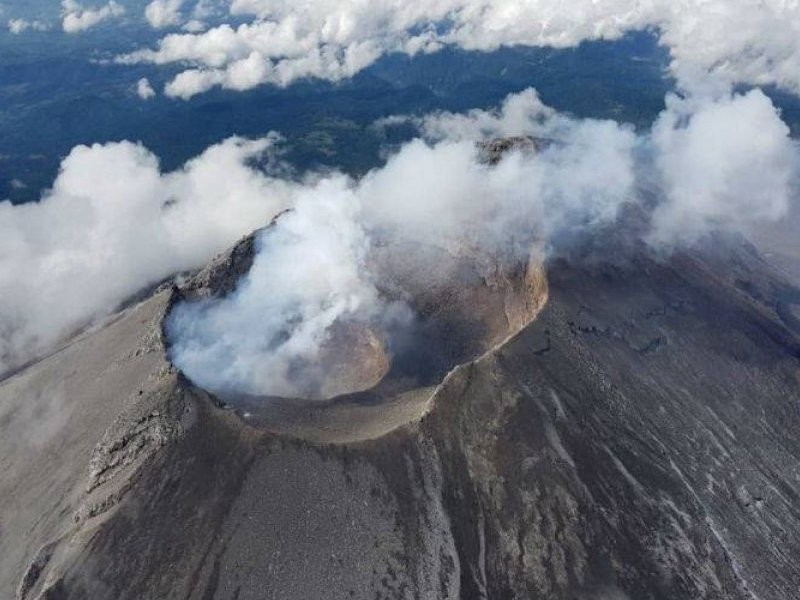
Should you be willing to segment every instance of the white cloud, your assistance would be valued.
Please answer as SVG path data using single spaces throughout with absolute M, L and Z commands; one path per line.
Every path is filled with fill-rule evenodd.
M 36 31 L 45 31 L 49 30 L 48 24 L 42 21 L 36 20 L 30 21 L 20 18 L 15 19 L 10 19 L 8 22 L 8 29 L 11 34 L 17 35 L 29 30 Z
M 125 8 L 114 0 L 110 0 L 107 4 L 97 8 L 87 8 L 82 5 L 76 0 L 62 0 L 62 27 L 65 32 L 70 33 L 79 33 L 97 25 L 104 21 L 120 17 L 125 14 Z
M 187 32 L 192 33 L 198 33 L 204 31 L 208 28 L 208 20 L 218 15 L 218 7 L 210 0 L 199 0 L 195 5 L 191 12 L 190 19 L 183 25 L 182 29 Z
M 408 144 L 381 170 L 366 177 L 362 184 L 366 211 L 375 223 L 389 217 L 390 222 L 408 227 L 408 235 L 451 238 L 454 244 L 463 238 L 465 228 L 479 228 L 472 236 L 475 244 L 501 246 L 511 237 L 525 238 L 524 230 L 532 230 L 546 240 L 568 229 L 590 227 L 613 219 L 623 202 L 632 201 L 635 168 L 633 151 L 639 141 L 631 128 L 610 121 L 573 119 L 544 105 L 533 89 L 508 97 L 496 111 L 474 110 L 464 114 L 442 113 L 422 118 L 418 123 L 427 141 Z M 512 135 L 528 135 L 541 139 L 559 140 L 531 157 L 518 155 L 490 170 L 475 162 L 474 143 L 478 140 Z
M 252 20 L 235 28 L 224 24 L 204 32 L 165 36 L 154 50 L 143 50 L 120 58 L 125 62 L 190 63 L 196 75 L 175 80 L 168 90 L 177 97 L 186 98 L 215 86 L 244 89 L 264 83 L 287 85 L 300 78 L 312 76 L 332 80 L 349 77 L 388 52 L 414 53 L 435 51 L 445 45 L 489 51 L 504 45 L 571 47 L 584 40 L 615 39 L 629 31 L 649 27 L 658 28 L 662 42 L 669 47 L 673 58 L 672 69 L 680 77 L 698 70 L 727 82 L 775 84 L 795 92 L 800 91 L 800 2 L 783 0 L 651 0 L 644 2 L 577 0 L 566 4 L 559 0 L 381 0 L 367 3 L 356 0 L 327 0 L 301 3 L 278 0 L 232 0 L 231 15 L 250 15 Z
M 164 91 L 167 96 L 187 100 L 198 94 L 204 92 L 221 83 L 218 73 L 194 69 L 190 69 L 182 72 L 167 84 Z
M 184 0 L 154 0 L 147 5 L 145 12 L 145 17 L 152 27 L 159 29 L 180 24 L 182 18 L 181 14 L 181 10 Z
M 148 100 L 153 98 L 157 95 L 155 91 L 147 78 L 143 78 L 138 81 L 136 89 L 138 97 L 144 100 Z
M 797 150 L 790 138 L 789 129 L 770 100 L 758 89 L 743 95 L 726 94 L 719 98 L 682 99 L 675 96 L 668 97 L 667 109 L 653 126 L 652 141 L 656 165 L 666 199 L 654 212 L 653 241 L 669 243 L 691 242 L 713 228 L 745 230 L 753 223 L 777 220 L 787 213 L 792 192 L 792 180 L 797 168 Z
M 269 178 L 246 164 L 271 146 L 271 139 L 252 141 L 232 139 L 210 148 L 176 172 L 161 174 L 156 157 L 142 147 L 128 142 L 74 148 L 64 161 L 52 189 L 40 202 L 14 206 L 9 202 L 0 203 L 0 345 L 0 372 L 46 350 L 65 334 L 108 311 L 141 288 L 177 272 L 200 266 L 245 234 L 262 225 L 287 204 L 289 183 Z
M 10 19 L 8 22 L 8 26 L 9 32 L 16 35 L 21 33 L 25 31 L 30 26 L 29 22 L 23 19 Z

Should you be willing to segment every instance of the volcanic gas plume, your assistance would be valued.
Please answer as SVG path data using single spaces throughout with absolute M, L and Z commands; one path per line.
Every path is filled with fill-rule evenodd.
M 367 390 L 378 394 L 436 383 L 452 366 L 475 358 L 528 323 L 540 309 L 546 295 L 542 272 L 545 257 L 588 235 L 595 235 L 616 219 L 622 205 L 636 205 L 653 216 L 645 238 L 664 247 L 697 239 L 711 225 L 737 226 L 756 218 L 773 218 L 785 209 L 795 153 L 786 128 L 761 92 L 706 101 L 674 99 L 647 139 L 614 122 L 572 119 L 544 107 L 532 91 L 509 99 L 500 112 L 440 116 L 416 121 L 427 137 L 407 144 L 383 166 L 357 182 L 340 175 L 324 176 L 294 189 L 290 210 L 257 234 L 253 265 L 232 293 L 180 304 L 173 310 L 167 326 L 174 361 L 194 382 L 224 398 L 283 397 L 319 400 Z M 732 146 L 710 153 L 708 146 L 740 117 L 748 124 L 729 134 Z M 739 210 L 744 188 L 757 209 L 746 214 Z M 513 132 L 523 134 L 476 143 L 476 137 Z M 766 173 L 755 173 L 748 165 L 754 162 L 771 166 Z
M 257 257 L 233 292 L 175 308 L 168 326 L 173 359 L 191 380 L 218 393 L 324 398 L 373 387 L 391 371 L 421 382 L 436 378 L 454 362 L 477 354 L 494 338 L 504 310 L 493 310 L 489 323 L 478 308 L 503 297 L 498 280 L 524 287 L 525 273 L 575 240 L 600 233 L 626 205 L 639 205 L 649 220 L 640 233 L 648 243 L 665 248 L 692 243 L 714 228 L 744 230 L 753 222 L 778 219 L 786 212 L 797 171 L 797 150 L 770 99 L 757 89 L 743 94 L 705 90 L 667 97 L 666 108 L 648 133 L 610 121 L 571 118 L 542 104 L 534 90 L 510 96 L 499 109 L 385 119 L 375 127 L 411 124 L 421 132 L 377 169 L 357 180 L 332 172 L 289 178 L 272 152 L 277 136 L 255 141 L 232 139 L 211 148 L 178 171 L 161 174 L 156 156 L 131 143 L 76 148 L 64 162 L 58 179 L 39 203 L 17 206 L 0 203 L 0 285 L 5 292 L 0 309 L 0 371 L 6 371 L 48 351 L 77 330 L 110 313 L 134 293 L 178 272 L 196 268 L 285 209 L 292 209 L 257 235 Z M 516 138 L 501 162 L 477 141 Z M 494 289 L 493 299 L 463 311 L 471 290 Z M 427 318 L 449 303 L 460 307 L 443 320 Z M 358 375 L 347 366 L 354 361 L 364 364 Z M 430 354 L 426 340 L 437 339 Z M 341 347 L 353 349 L 343 359 Z

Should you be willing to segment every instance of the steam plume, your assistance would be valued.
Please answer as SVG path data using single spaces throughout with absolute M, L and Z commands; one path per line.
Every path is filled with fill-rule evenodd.
M 323 396 L 320 357 L 336 323 L 401 325 L 408 316 L 401 299 L 385 297 L 386 275 L 375 257 L 384 246 L 401 248 L 405 270 L 413 274 L 439 273 L 436 256 L 466 249 L 476 262 L 514 261 L 527 256 L 534 242 L 548 242 L 564 235 L 590 235 L 600 225 L 612 222 L 624 204 L 639 201 L 636 182 L 644 178 L 658 183 L 649 242 L 666 246 L 692 242 L 714 227 L 741 230 L 760 220 L 780 218 L 791 201 L 798 153 L 776 108 L 760 90 L 741 94 L 718 90 L 669 98 L 666 109 L 649 133 L 636 134 L 632 128 L 609 121 L 573 119 L 543 105 L 533 90 L 509 97 L 498 110 L 435 114 L 415 121 L 421 137 L 405 145 L 381 167 L 356 182 L 340 174 L 319 175 L 300 183 L 265 175 L 251 161 L 271 148 L 272 138 L 258 141 L 230 140 L 211 148 L 176 173 L 161 174 L 155 156 L 131 143 L 76 148 L 65 161 L 53 188 L 37 205 L 0 204 L 0 369 L 11 367 L 48 349 L 71 330 L 105 314 L 136 291 L 178 271 L 198 267 L 242 235 L 260 227 L 285 208 L 295 209 L 259 236 L 259 250 L 253 268 L 230 297 L 177 307 L 169 324 L 174 360 L 189 376 L 210 389 L 246 393 Z M 480 162 L 474 141 L 513 133 L 550 141 L 536 153 L 514 151 L 493 168 Z
M 534 241 L 582 231 L 613 221 L 623 203 L 635 201 L 635 180 L 643 169 L 662 183 L 660 204 L 655 213 L 650 241 L 663 245 L 695 240 L 713 226 L 739 227 L 757 219 L 778 217 L 787 205 L 794 150 L 786 128 L 768 99 L 761 92 L 700 99 L 672 99 L 650 135 L 637 137 L 631 129 L 612 122 L 572 119 L 543 105 L 533 90 L 509 97 L 499 110 L 429 116 L 417 122 L 426 138 L 407 143 L 386 165 L 354 183 L 339 176 L 324 179 L 291 200 L 296 212 L 263 234 L 254 269 L 231 298 L 180 307 L 171 322 L 175 362 L 211 389 L 257 394 L 302 395 L 308 382 L 320 379 L 316 356 L 338 318 L 385 319 L 386 307 L 373 284 L 384 275 L 373 271 L 369 258 L 376 245 L 401 240 L 405 262 L 422 274 L 435 268 L 433 247 L 455 252 L 468 247 L 477 261 L 526 255 Z M 476 160 L 475 140 L 514 132 L 557 141 L 536 154 L 514 153 L 492 169 Z M 656 156 L 652 162 L 636 159 L 639 154 Z

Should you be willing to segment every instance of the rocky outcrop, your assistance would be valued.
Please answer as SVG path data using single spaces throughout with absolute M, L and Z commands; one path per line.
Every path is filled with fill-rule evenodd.
M 241 278 L 247 274 L 252 266 L 256 251 L 256 234 L 251 234 L 243 238 L 229 250 L 218 255 L 205 267 L 197 273 L 190 276 L 175 290 L 179 293 L 173 295 L 173 302 L 187 299 L 192 300 L 211 297 L 223 297 L 234 291 Z
M 478 143 L 479 158 L 484 162 L 490 165 L 496 165 L 510 152 L 536 153 L 548 146 L 553 141 L 545 139 L 528 136 L 508 136 L 489 140 Z

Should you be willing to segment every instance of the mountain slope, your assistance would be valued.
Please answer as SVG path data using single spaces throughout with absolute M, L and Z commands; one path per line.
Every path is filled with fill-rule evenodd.
M 718 251 L 659 258 L 640 248 L 620 259 L 554 259 L 547 267 L 549 300 L 536 319 L 512 339 L 477 360 L 454 369 L 441 384 L 392 401 L 390 405 L 337 401 L 276 414 L 253 425 L 193 386 L 169 365 L 160 324 L 177 291 L 163 290 L 55 354 L 0 383 L 1 454 L 5 476 L 0 484 L 0 593 L 28 598 L 344 598 L 792 598 L 800 583 L 800 440 L 799 333 L 791 291 L 750 248 L 727 240 Z M 223 288 L 247 270 L 247 244 L 201 275 Z M 6 432 L 28 434 L 30 423 L 49 423 L 34 448 Z M 46 418 L 54 397 L 66 419 Z

